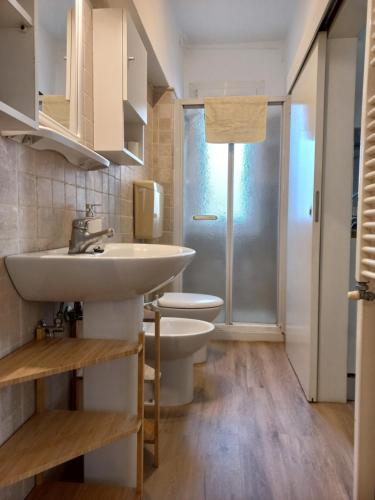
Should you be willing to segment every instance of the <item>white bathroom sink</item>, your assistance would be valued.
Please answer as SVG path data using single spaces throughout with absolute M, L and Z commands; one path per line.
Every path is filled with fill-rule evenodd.
M 66 248 L 8 256 L 6 260 L 6 266 L 14 285 L 21 296 L 26 300 L 54 302 L 66 301 L 116 301 L 129 299 L 150 292 L 176 277 L 191 261 L 195 254 L 195 250 L 183 247 L 167 245 L 115 243 L 106 245 L 104 253 L 90 254 L 79 254 L 69 255 Z

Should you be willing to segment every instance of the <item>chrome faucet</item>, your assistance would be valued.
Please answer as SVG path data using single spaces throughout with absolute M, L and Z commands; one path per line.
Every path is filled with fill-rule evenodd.
M 94 245 L 102 240 L 104 236 L 110 238 L 114 236 L 114 231 L 111 227 L 104 230 L 92 233 L 89 230 L 89 222 L 95 219 L 93 211 L 93 205 L 86 205 L 86 217 L 73 220 L 72 227 L 71 238 L 69 242 L 69 254 L 76 254 L 85 253 L 90 246 Z

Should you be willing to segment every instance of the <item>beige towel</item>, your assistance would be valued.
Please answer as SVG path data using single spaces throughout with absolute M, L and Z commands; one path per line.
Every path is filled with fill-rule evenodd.
M 215 97 L 205 98 L 204 102 L 205 108 L 205 118 L 206 142 L 211 143 L 257 143 L 266 140 L 266 130 L 267 108 L 268 100 L 266 96 L 234 96 L 232 97 Z

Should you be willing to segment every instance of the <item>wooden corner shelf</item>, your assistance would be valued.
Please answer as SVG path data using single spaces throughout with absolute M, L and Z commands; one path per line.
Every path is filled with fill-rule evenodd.
M 27 344 L 19 349 L 0 360 L 0 388 L 6 386 L 38 379 L 68 371 L 79 369 L 92 365 L 132 355 L 137 354 L 140 348 L 139 344 L 120 340 L 67 338 L 51 339 L 37 340 Z
M 69 411 L 61 410 L 56 411 L 45 411 L 34 415 L 7 441 L 0 448 L 0 487 L 7 486 L 42 472 L 74 458 L 104 446 L 133 433 L 137 433 L 143 423 L 137 415 L 129 415 L 122 412 Z
M 144 419 L 144 442 L 148 444 L 155 444 L 155 423 L 154 419 Z
M 160 416 L 160 380 L 161 376 L 160 365 L 160 325 L 161 317 L 160 312 L 156 310 L 151 306 L 146 304 L 144 318 L 144 322 L 150 322 L 155 324 L 155 353 L 153 363 L 155 368 L 145 365 L 145 381 L 153 383 L 154 393 L 154 401 L 148 407 L 153 407 L 152 418 L 145 418 L 143 422 L 144 436 L 144 443 L 150 444 L 154 445 L 154 466 L 159 467 L 159 438 Z M 153 313 L 150 315 L 150 311 Z
M 137 500 L 142 497 L 138 494 L 137 494 L 135 489 L 122 487 L 102 485 L 92 484 L 53 482 L 46 482 L 41 485 L 36 487 L 26 498 L 26 500 L 84 500 Z
M 0 28 L 19 28 L 23 25 L 29 27 L 33 26 L 33 21 L 31 17 L 27 12 L 17 0 L 0 0 Z

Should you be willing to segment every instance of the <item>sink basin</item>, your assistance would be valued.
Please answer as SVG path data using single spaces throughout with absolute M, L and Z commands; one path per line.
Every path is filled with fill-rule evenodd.
M 161 286 L 176 277 L 191 261 L 195 254 L 195 250 L 179 246 L 167 245 L 114 243 L 107 244 L 104 253 L 68 255 L 68 248 L 59 249 L 8 256 L 6 260 L 6 266 L 15 287 L 24 300 L 53 302 L 68 301 L 121 301 L 145 294 Z

